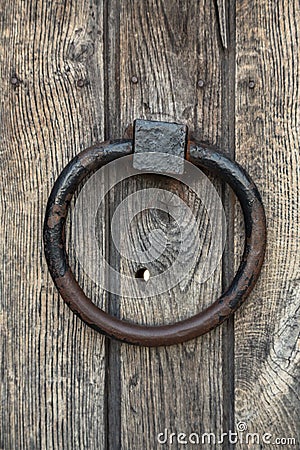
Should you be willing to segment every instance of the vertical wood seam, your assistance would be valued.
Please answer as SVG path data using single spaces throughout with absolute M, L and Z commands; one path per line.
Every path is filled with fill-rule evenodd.
M 223 96 L 222 115 L 223 113 L 221 143 L 224 150 L 232 159 L 235 159 L 235 80 L 236 76 L 235 65 L 235 0 L 228 2 L 228 9 L 225 13 L 228 18 L 228 49 L 224 49 L 225 56 L 223 60 Z M 224 403 L 223 420 L 224 432 L 235 429 L 234 394 L 234 388 L 235 384 L 234 375 L 234 317 L 232 317 L 223 325 L 223 337 L 222 341 L 223 349 L 223 397 Z M 222 287 L 223 291 L 227 288 L 233 277 L 234 273 L 233 260 L 234 262 L 234 197 L 227 186 L 224 183 L 222 191 L 227 223 L 226 244 L 222 261 Z M 228 443 L 228 450 L 234 449 L 233 444 Z
M 104 30 L 103 34 L 104 44 L 104 59 L 103 63 L 104 69 L 104 134 L 105 140 L 114 139 L 121 136 L 112 136 L 113 130 L 120 125 L 120 107 L 119 68 L 116 63 L 120 55 L 120 23 L 119 19 L 120 13 L 120 6 L 115 3 L 114 0 L 105 0 L 103 13 L 104 15 Z M 104 408 L 105 414 L 104 420 L 106 433 L 105 440 L 107 450 L 121 448 L 121 391 L 120 358 L 120 344 L 113 340 L 106 338 L 105 349 L 105 404 Z M 109 263 L 114 265 L 116 256 L 111 246 L 109 235 L 111 218 L 112 213 L 107 202 L 106 207 L 106 243 L 106 253 Z M 119 308 L 120 308 L 118 296 L 108 292 L 107 312 L 114 316 L 119 316 Z M 109 22 L 109 15 L 112 11 L 116 19 L 114 22 L 114 29 L 111 33 Z M 112 49 L 110 40 L 112 38 L 115 40 L 116 46 L 113 65 L 111 58 Z M 111 73 L 113 73 L 113 83 L 112 85 Z M 113 93 L 110 91 L 113 85 Z M 116 122 L 113 127 L 113 121 Z

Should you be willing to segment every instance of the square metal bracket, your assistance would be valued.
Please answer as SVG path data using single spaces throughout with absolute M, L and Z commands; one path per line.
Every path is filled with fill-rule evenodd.
M 186 151 L 187 133 L 187 127 L 181 124 L 155 121 L 150 121 L 138 119 L 134 123 L 134 143 L 133 168 L 143 171 L 160 173 L 181 174 L 184 172 L 184 160 Z M 162 153 L 162 157 L 158 158 L 158 153 Z M 157 155 L 152 155 L 154 151 Z

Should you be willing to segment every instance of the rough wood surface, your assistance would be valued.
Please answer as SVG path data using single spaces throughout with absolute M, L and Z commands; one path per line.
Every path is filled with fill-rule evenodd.
M 296 438 L 299 414 L 299 256 L 300 236 L 299 197 L 300 193 L 299 156 L 299 35 L 300 11 L 298 2 L 240 1 L 236 2 L 196 0 L 97 1 L 47 2 L 43 0 L 6 2 L 0 2 L 0 98 L 0 210 L 1 372 L 0 449 L 89 449 L 126 450 L 163 448 L 157 441 L 157 435 L 167 427 L 169 433 L 214 432 L 217 436 L 235 427 L 235 423 L 244 422 L 250 433 L 270 433 L 275 438 Z M 147 349 L 124 345 L 105 339 L 78 320 L 57 295 L 47 271 L 42 249 L 42 230 L 44 209 L 53 182 L 66 163 L 83 148 L 107 138 L 119 138 L 135 117 L 186 123 L 203 141 L 221 146 L 227 153 L 236 146 L 236 159 L 250 172 L 262 193 L 268 218 L 268 245 L 266 261 L 258 286 L 234 319 L 208 335 L 186 344 L 167 348 Z M 76 260 L 71 232 L 69 236 L 70 260 L 80 283 L 96 304 L 125 319 L 143 323 L 171 322 L 193 314 L 209 304 L 231 279 L 233 254 L 237 263 L 242 241 L 237 236 L 233 253 L 232 195 L 216 182 L 228 209 L 228 243 L 223 262 L 208 282 L 198 288 L 196 271 L 185 283 L 166 294 L 149 299 L 130 299 L 106 294 L 88 278 Z M 108 207 L 98 214 L 98 231 L 101 242 L 107 242 L 108 226 L 117 204 L 138 189 L 153 187 L 171 190 L 189 204 L 199 222 L 201 244 L 208 246 L 212 236 L 204 206 L 189 190 L 160 177 L 144 176 L 125 182 L 108 197 Z M 153 228 L 162 228 L 175 245 L 179 236 L 178 229 L 168 214 L 152 210 L 139 215 L 133 222 L 130 237 L 135 247 L 142 250 Z M 125 274 L 133 276 L 139 267 L 120 256 L 109 240 L 103 247 L 111 263 Z M 176 245 L 158 261 L 147 266 L 152 275 L 168 265 L 176 253 Z M 237 212 L 235 234 L 242 237 L 240 219 Z M 173 436 L 173 445 L 164 448 L 183 448 Z M 233 448 L 225 443 L 206 448 Z M 248 448 L 264 448 L 260 443 Z M 241 443 L 236 447 L 244 450 L 246 445 Z
M 46 2 L 41 0 L 30 2 L 19 1 L 9 4 L 1 0 L 0 26 L 1 98 L 0 188 L 1 226 L 0 250 L 1 270 L 1 378 L 4 382 L 2 388 L 0 448 L 5 450 L 16 449 L 61 449 L 104 448 L 105 440 L 104 382 L 105 378 L 104 338 L 83 325 L 59 298 L 48 273 L 43 255 L 42 232 L 44 209 L 53 182 L 66 163 L 83 148 L 103 139 L 104 124 L 103 47 L 102 3 L 82 2 Z M 101 293 L 77 268 L 76 273 L 87 292 L 102 299 Z
M 299 55 L 299 33 L 300 13 L 299 2 L 282 1 L 278 2 L 237 2 L 236 89 L 236 159 L 246 168 L 256 181 L 262 194 L 266 210 L 268 226 L 268 242 L 266 259 L 261 277 L 255 290 L 246 304 L 236 315 L 235 326 L 235 391 L 236 421 L 246 422 L 249 432 L 262 434 L 268 433 L 272 434 L 271 444 L 278 438 L 296 438 L 298 443 L 287 445 L 281 448 L 299 448 L 299 442 L 299 378 L 299 332 L 300 260 L 299 256 L 300 238 L 300 176 L 299 131 L 300 115 L 299 102 L 300 98 L 299 81 L 300 72 Z M 277 449 L 279 445 L 271 445 L 267 447 Z M 263 448 L 257 444 L 250 448 Z M 245 449 L 242 443 L 237 448 Z
M 199 133 L 204 140 L 220 144 L 223 94 L 222 83 L 222 70 L 223 54 L 219 42 L 217 15 L 210 3 L 201 1 L 155 2 L 150 0 L 145 2 L 122 1 L 120 15 L 120 61 L 121 123 L 126 125 L 136 117 L 151 119 L 183 122 Z M 184 433 L 214 431 L 224 428 L 224 409 L 231 407 L 223 401 L 224 382 L 223 377 L 222 328 L 206 336 L 187 344 L 168 348 L 148 349 L 122 345 L 120 351 L 121 383 L 121 435 L 119 444 L 122 449 L 137 448 L 151 449 L 159 447 L 157 436 L 167 428 L 169 433 Z M 214 275 L 205 285 L 198 285 L 192 275 L 181 285 L 164 294 L 148 299 L 120 299 L 120 314 L 122 318 L 141 323 L 156 324 L 176 321 L 193 314 L 208 305 L 220 292 L 222 284 L 222 267 L 219 266 Z M 143 251 L 151 230 L 159 228 L 164 230 L 172 243 L 179 239 L 178 230 L 168 214 L 148 211 L 141 214 L 131 229 L 130 239 L 139 250 Z M 139 189 L 153 187 L 170 190 L 184 199 L 201 222 L 205 216 L 203 207 L 188 190 L 175 183 L 166 182 L 163 178 L 144 177 L 123 185 L 123 198 Z M 145 265 L 153 276 L 165 269 L 176 254 L 176 246 L 172 245 L 166 257 Z M 123 258 L 121 262 L 121 271 L 132 277 L 139 267 Z M 209 222 L 204 222 L 200 234 L 206 244 L 210 241 Z M 182 447 L 174 437 L 172 448 Z M 135 76 L 137 83 L 129 83 Z M 199 80 L 204 82 L 198 86 Z

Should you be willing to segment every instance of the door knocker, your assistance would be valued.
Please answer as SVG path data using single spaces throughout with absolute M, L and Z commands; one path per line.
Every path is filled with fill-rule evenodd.
M 197 142 L 187 142 L 185 126 L 177 124 L 137 120 L 135 124 L 135 138 L 103 143 L 86 149 L 76 156 L 63 170 L 54 185 L 47 204 L 44 226 L 44 244 L 47 263 L 54 282 L 61 296 L 75 314 L 79 316 L 87 325 L 108 336 L 124 342 L 146 346 L 156 346 L 176 344 L 195 338 L 206 333 L 220 325 L 226 319 L 244 302 L 253 288 L 259 276 L 264 258 L 266 242 L 266 219 L 261 197 L 256 186 L 247 173 L 241 166 L 220 152 Z M 206 309 L 187 319 L 171 324 L 156 326 L 145 326 L 124 321 L 112 316 L 96 306 L 85 294 L 74 277 L 69 265 L 65 242 L 65 224 L 70 202 L 79 184 L 87 175 L 114 160 L 129 155 L 136 156 L 143 151 L 143 145 L 148 150 L 156 151 L 157 144 L 166 153 L 175 151 L 196 166 L 213 172 L 231 187 L 235 193 L 242 208 L 245 226 L 245 240 L 243 256 L 238 269 L 231 284 L 225 292 Z M 147 160 L 151 166 L 151 151 Z M 137 158 L 135 164 L 139 164 Z

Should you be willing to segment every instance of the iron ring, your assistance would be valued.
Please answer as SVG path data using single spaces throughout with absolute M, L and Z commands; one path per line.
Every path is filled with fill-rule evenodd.
M 65 243 L 65 224 L 70 202 L 79 184 L 90 172 L 98 169 L 113 160 L 133 153 L 132 139 L 123 141 L 108 142 L 86 149 L 74 158 L 64 169 L 54 185 L 47 204 L 44 225 L 44 249 L 49 271 L 61 296 L 75 314 L 79 316 L 86 324 L 103 334 L 127 343 L 151 347 L 181 343 L 202 335 L 217 327 L 233 313 L 245 300 L 253 288 L 259 276 L 264 258 L 266 243 L 266 219 L 261 197 L 256 186 L 247 173 L 241 166 L 218 151 L 207 147 L 199 143 L 189 143 L 188 160 L 198 166 L 212 171 L 228 184 L 234 191 L 241 205 L 245 223 L 245 242 L 242 260 L 231 284 L 221 296 L 206 309 L 187 319 L 171 324 L 156 326 L 145 326 L 124 321 L 112 316 L 95 306 L 91 300 L 86 296 L 76 280 L 69 266 Z

